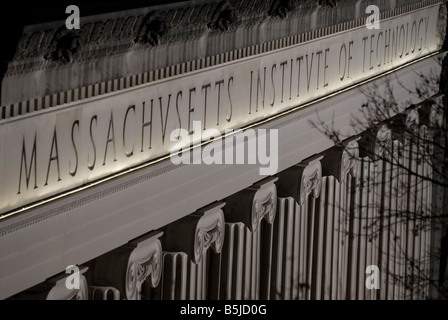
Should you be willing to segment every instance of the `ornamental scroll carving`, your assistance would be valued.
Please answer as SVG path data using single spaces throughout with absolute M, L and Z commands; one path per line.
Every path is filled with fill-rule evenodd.
M 344 180 L 349 172 L 353 177 L 356 177 L 359 169 L 359 148 L 358 143 L 355 139 L 355 141 L 350 141 L 344 149 L 342 156 L 341 166 L 342 174 L 341 180 Z
M 390 123 L 391 130 L 388 125 L 383 125 L 379 127 L 373 128 L 364 133 L 360 138 L 358 142 L 359 146 L 359 153 L 360 157 L 369 157 L 373 161 L 383 158 L 391 157 L 390 155 L 392 140 L 404 141 L 404 136 L 406 133 L 406 124 L 408 121 L 402 114 L 398 114 Z
M 206 252 L 210 247 L 216 253 L 221 252 L 223 246 L 225 229 L 224 216 L 222 208 L 226 203 L 221 202 L 217 202 L 201 209 L 196 212 L 178 220 L 164 227 L 163 250 L 167 252 L 183 252 L 187 253 L 193 263 L 198 264 Z
M 268 177 L 235 194 L 226 198 L 226 205 L 224 208 L 226 222 L 243 222 L 251 232 L 256 232 L 258 229 L 263 218 L 267 223 L 272 224 L 275 218 L 277 205 L 277 189 L 275 183 L 278 179 L 277 177 Z
M 83 266 L 76 266 L 79 270 L 71 269 L 75 272 L 67 273 L 64 271 L 57 275 L 48 279 L 47 280 L 9 298 L 7 300 L 89 300 L 89 290 L 85 274 L 89 267 Z M 79 284 L 79 288 L 76 287 L 74 281 Z M 69 288 L 67 284 L 73 285 L 73 288 Z
M 293 197 L 299 205 L 304 205 L 309 195 L 311 195 L 315 198 L 319 197 L 322 183 L 322 170 L 321 161 L 324 156 L 314 156 L 294 166 L 283 171 L 278 174 L 279 179 L 276 184 L 279 197 Z
M 350 173 L 352 177 L 356 177 L 359 169 L 359 147 L 358 140 L 360 139 L 356 139 L 350 141 L 344 145 L 340 146 L 336 146 L 326 151 L 324 157 L 322 161 L 322 168 L 324 176 L 334 176 L 341 184 L 345 182 L 348 174 Z
M 377 158 L 381 158 L 388 157 L 391 149 L 392 137 L 392 131 L 385 125 L 383 125 L 378 131 L 377 133 L 375 145 L 375 154 Z
M 320 194 L 322 181 L 322 169 L 320 160 L 315 160 L 309 163 L 305 168 L 302 175 L 300 191 L 300 205 L 304 205 L 306 200 L 311 193 L 314 198 L 318 198 Z
M 52 287 L 47 296 L 45 300 L 88 300 L 88 287 L 86 279 L 84 275 L 88 268 L 86 267 L 79 267 L 79 276 L 80 274 L 79 283 L 79 289 L 68 289 L 66 285 L 66 281 L 70 274 L 63 273 L 63 274 L 54 277 L 46 281 L 46 283 L 51 285 Z
M 156 287 L 160 281 L 162 270 L 162 250 L 161 243 L 159 239 L 163 233 L 159 231 L 155 231 L 140 237 L 118 248 L 95 259 L 89 265 L 88 282 L 95 287 L 102 286 L 116 288 L 120 293 L 121 298 L 127 300 L 141 300 L 141 287 L 145 282 L 152 287 Z

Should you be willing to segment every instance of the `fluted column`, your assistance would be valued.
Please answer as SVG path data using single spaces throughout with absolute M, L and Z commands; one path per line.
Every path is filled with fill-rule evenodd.
M 319 213 L 318 240 L 319 246 L 316 253 L 318 264 L 316 271 L 315 290 L 314 299 L 345 299 L 351 295 L 351 290 L 354 276 L 352 258 L 357 255 L 357 250 L 352 249 L 358 245 L 353 240 L 353 233 L 359 231 L 352 223 L 355 213 L 356 196 L 354 192 L 354 179 L 357 175 L 359 168 L 359 148 L 357 139 L 346 142 L 344 145 L 334 147 L 324 152 L 324 157 L 322 161 L 322 190 Z
M 314 156 L 278 174 L 277 189 L 279 199 L 277 208 L 277 217 L 274 223 L 271 297 L 273 299 L 299 299 L 310 298 L 311 294 L 312 271 L 314 267 L 313 253 L 316 249 L 315 238 L 316 213 L 321 207 L 315 203 L 321 192 L 322 176 L 321 156 Z
M 222 254 L 221 266 L 220 299 L 269 299 L 270 291 L 271 265 L 272 255 L 272 224 L 275 218 L 277 207 L 276 177 L 269 177 L 227 198 L 224 210 L 226 222 L 226 237 Z
M 437 215 L 446 207 L 446 193 L 445 189 L 442 185 L 446 180 L 441 169 L 445 162 L 445 154 L 443 146 L 445 145 L 444 134 L 447 129 L 443 129 L 444 123 L 444 114 L 442 96 L 433 104 L 428 107 L 430 116 L 427 123 L 430 138 L 428 151 L 432 160 L 432 165 L 428 166 L 427 171 L 428 176 L 432 179 L 429 184 L 428 189 L 428 204 L 427 206 L 430 211 L 431 219 L 431 229 L 427 236 L 427 241 L 429 249 L 429 257 L 427 265 L 428 270 L 428 274 L 431 279 L 439 279 L 440 255 L 440 251 L 441 239 L 443 235 L 443 222 L 433 217 Z M 430 285 L 427 290 L 430 298 L 435 299 L 439 297 L 439 293 L 436 286 Z

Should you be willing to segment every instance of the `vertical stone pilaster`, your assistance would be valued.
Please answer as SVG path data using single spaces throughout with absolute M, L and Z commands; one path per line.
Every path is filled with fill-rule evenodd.
M 224 243 L 225 227 L 223 210 L 224 202 L 216 202 L 196 211 L 196 212 L 178 220 L 168 225 L 163 228 L 164 234 L 162 240 L 164 267 L 162 281 L 151 293 L 151 297 L 155 299 L 182 300 L 186 299 L 199 300 L 211 298 L 216 300 L 219 288 L 215 287 L 219 278 L 219 264 L 216 260 L 223 248 Z
M 270 295 L 270 286 L 272 258 L 272 224 L 275 218 L 277 207 L 277 191 L 275 183 L 278 178 L 274 177 L 269 177 L 227 198 L 224 210 L 226 222 L 226 238 L 221 260 L 220 299 L 268 299 Z

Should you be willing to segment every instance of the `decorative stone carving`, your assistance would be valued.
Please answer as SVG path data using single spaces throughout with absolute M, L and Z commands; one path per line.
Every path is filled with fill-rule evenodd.
M 305 168 L 303 172 L 301 183 L 300 192 L 300 204 L 303 205 L 310 194 L 312 194 L 314 198 L 318 198 L 320 194 L 322 182 L 322 169 L 320 160 L 323 158 L 321 156 L 318 161 L 316 160 L 308 164 Z
M 135 40 L 135 42 L 144 44 L 148 43 L 153 46 L 159 45 L 161 41 L 160 42 L 160 38 L 168 31 L 169 27 L 165 19 L 156 11 L 151 11 L 144 17 L 139 29 L 138 34 Z
M 228 0 L 224 0 L 217 7 L 213 15 L 213 20 L 206 25 L 212 29 L 217 29 L 223 31 L 229 31 L 229 26 L 237 20 L 237 16 L 236 11 L 230 4 Z
M 447 50 L 448 48 L 448 42 L 446 38 L 447 26 L 447 7 L 446 2 L 445 4 L 440 6 L 439 9 L 439 16 L 437 22 L 437 37 L 439 42 L 438 45 L 439 46 L 441 45 L 443 50 Z
M 70 274 L 63 273 L 48 280 L 47 279 L 47 283 L 53 285 L 53 288 L 49 292 L 46 299 L 49 300 L 88 300 L 88 287 L 86 279 L 83 274 L 89 269 L 86 267 L 79 267 L 79 274 L 80 275 L 79 282 L 79 289 L 68 289 L 66 285 L 66 281 Z
M 266 220 L 270 224 L 272 224 L 275 218 L 277 203 L 277 189 L 275 183 L 278 179 L 277 177 L 270 177 L 260 181 L 245 189 L 237 193 L 226 198 L 226 205 L 224 208 L 226 222 L 243 222 L 250 231 L 253 232 L 257 231 L 262 220 Z
M 277 16 L 283 19 L 284 18 L 288 15 L 288 13 L 294 9 L 294 1 L 292 0 L 275 0 L 272 4 L 271 8 L 269 12 L 269 15 L 273 16 Z
M 377 134 L 375 146 L 375 153 L 376 157 L 380 157 L 381 158 L 386 157 L 388 156 L 390 152 L 390 148 L 392 140 L 392 131 L 385 125 L 383 125 L 380 129 Z
M 333 7 L 337 6 L 337 0 L 319 0 L 319 2 L 318 2 L 320 6 L 325 7 L 329 7 L 333 8 Z
M 335 146 L 325 152 L 324 159 L 323 157 L 322 164 L 323 176 L 327 176 L 331 175 L 335 177 L 341 184 L 344 183 L 347 175 L 349 172 L 354 177 L 356 177 L 358 172 L 359 164 L 359 147 L 358 143 L 359 137 L 357 139 L 349 141 L 345 146 Z
M 88 300 L 89 295 L 87 282 L 84 273 L 89 269 L 84 266 L 79 266 L 79 289 L 73 288 L 74 289 L 69 289 L 66 284 L 66 280 L 72 280 L 67 278 L 74 275 L 73 273 L 69 274 L 64 272 L 57 275 L 33 287 L 10 298 L 12 300 Z
M 79 42 L 82 46 L 82 59 L 95 59 L 105 54 L 116 54 L 118 45 L 121 50 L 132 50 L 134 42 L 145 43 L 158 43 L 163 35 L 170 39 L 170 43 L 184 41 L 186 36 L 197 38 L 204 36 L 207 32 L 207 27 L 225 31 L 238 20 L 247 26 L 265 19 L 267 14 L 284 18 L 293 14 L 307 15 L 315 12 L 318 7 L 331 8 L 338 5 L 337 0 L 319 0 L 318 2 L 310 0 L 270 0 L 233 1 L 225 0 L 218 3 L 214 2 L 201 4 L 195 1 L 176 4 L 168 4 L 166 8 L 163 6 L 141 8 L 138 14 L 131 10 L 127 16 L 112 13 L 105 15 L 88 17 L 79 30 L 80 37 Z M 32 31 L 25 30 L 19 42 L 14 58 L 16 62 L 26 59 L 20 65 L 16 63 L 10 66 L 10 72 L 15 72 L 44 66 L 36 61 L 31 61 L 27 59 L 45 57 L 48 52 L 49 42 L 55 34 L 65 29 L 66 33 L 74 33 L 58 23 L 51 23 L 39 30 L 33 27 Z M 354 11 L 355 1 L 347 1 L 339 5 L 346 9 L 348 15 L 341 15 L 336 22 L 341 23 L 355 18 Z M 60 54 L 68 61 L 75 48 L 71 48 L 69 36 L 59 45 L 66 50 L 60 53 L 55 53 L 56 57 Z M 446 13 L 441 5 L 438 29 L 440 34 L 447 22 L 443 18 Z M 387 1 L 379 5 L 381 13 L 395 8 Z M 419 1 L 413 0 L 405 5 L 418 6 Z M 51 49 L 50 56 L 52 56 L 55 49 Z M 95 48 L 99 44 L 105 44 Z
M 118 289 L 122 298 L 128 300 L 141 300 L 141 288 L 144 282 L 152 287 L 156 287 L 160 280 L 162 269 L 162 252 L 161 243 L 159 239 L 163 233 L 159 231 L 155 231 L 149 233 L 134 240 L 95 259 L 89 263 L 88 282 L 94 286 L 101 286 L 112 287 Z
M 359 156 L 359 148 L 358 144 L 356 140 L 352 141 L 350 141 L 345 148 L 342 154 L 342 173 L 343 171 L 342 179 L 344 179 L 347 174 L 351 172 L 352 176 L 356 177 L 358 172 Z
M 443 123 L 444 112 L 443 109 L 442 104 L 435 104 L 431 106 L 431 108 L 429 118 L 430 126 L 433 127 L 442 127 Z
M 277 192 L 280 197 L 293 197 L 300 205 L 304 205 L 306 200 L 311 193 L 314 198 L 319 197 L 321 189 L 322 179 L 322 168 L 320 160 L 324 157 L 322 156 L 314 156 L 294 166 L 283 171 L 278 174 L 279 179 L 277 182 Z
M 390 121 L 389 125 L 383 125 L 372 129 L 362 134 L 358 142 L 359 146 L 359 157 L 368 157 L 374 161 L 383 158 L 390 157 L 391 146 L 392 140 L 397 140 L 404 144 L 405 139 L 404 137 L 407 129 L 406 124 L 411 125 L 415 120 L 415 114 L 411 115 L 408 119 L 406 114 L 400 114 L 394 117 L 392 121 Z M 418 111 L 417 116 L 418 118 Z
M 409 129 L 414 129 L 418 127 L 419 125 L 419 115 L 418 111 L 414 109 L 409 112 L 406 117 L 406 127 Z
M 178 220 L 164 227 L 163 246 L 163 251 L 174 252 L 183 252 L 187 253 L 191 260 L 196 264 L 201 262 L 204 253 L 210 248 L 217 253 L 221 252 L 224 241 L 224 216 L 222 208 L 226 203 L 221 202 L 217 202 L 200 209 L 196 212 Z
M 75 55 L 79 52 L 81 45 L 79 39 L 79 34 L 76 30 L 72 31 L 67 29 L 65 26 L 61 26 L 54 34 L 49 47 L 49 50 L 45 56 L 45 59 L 50 60 L 62 62 L 64 64 L 73 62 Z

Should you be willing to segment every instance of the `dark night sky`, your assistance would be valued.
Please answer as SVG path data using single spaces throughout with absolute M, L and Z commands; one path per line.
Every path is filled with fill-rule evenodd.
M 33 1 L 28 0 L 24 1 L 16 0 L 11 0 L 3 10 L 1 10 L 2 18 L 11 21 L 16 21 L 21 20 L 25 24 L 31 24 L 55 20 L 61 20 L 66 18 L 65 9 L 68 5 L 77 5 L 80 9 L 81 15 L 89 15 L 108 12 L 144 7 L 155 5 L 179 2 L 184 2 L 181 0 L 110 0 L 106 1 L 84 0 L 72 0 L 50 1 L 46 0 L 40 1 L 39 0 Z

